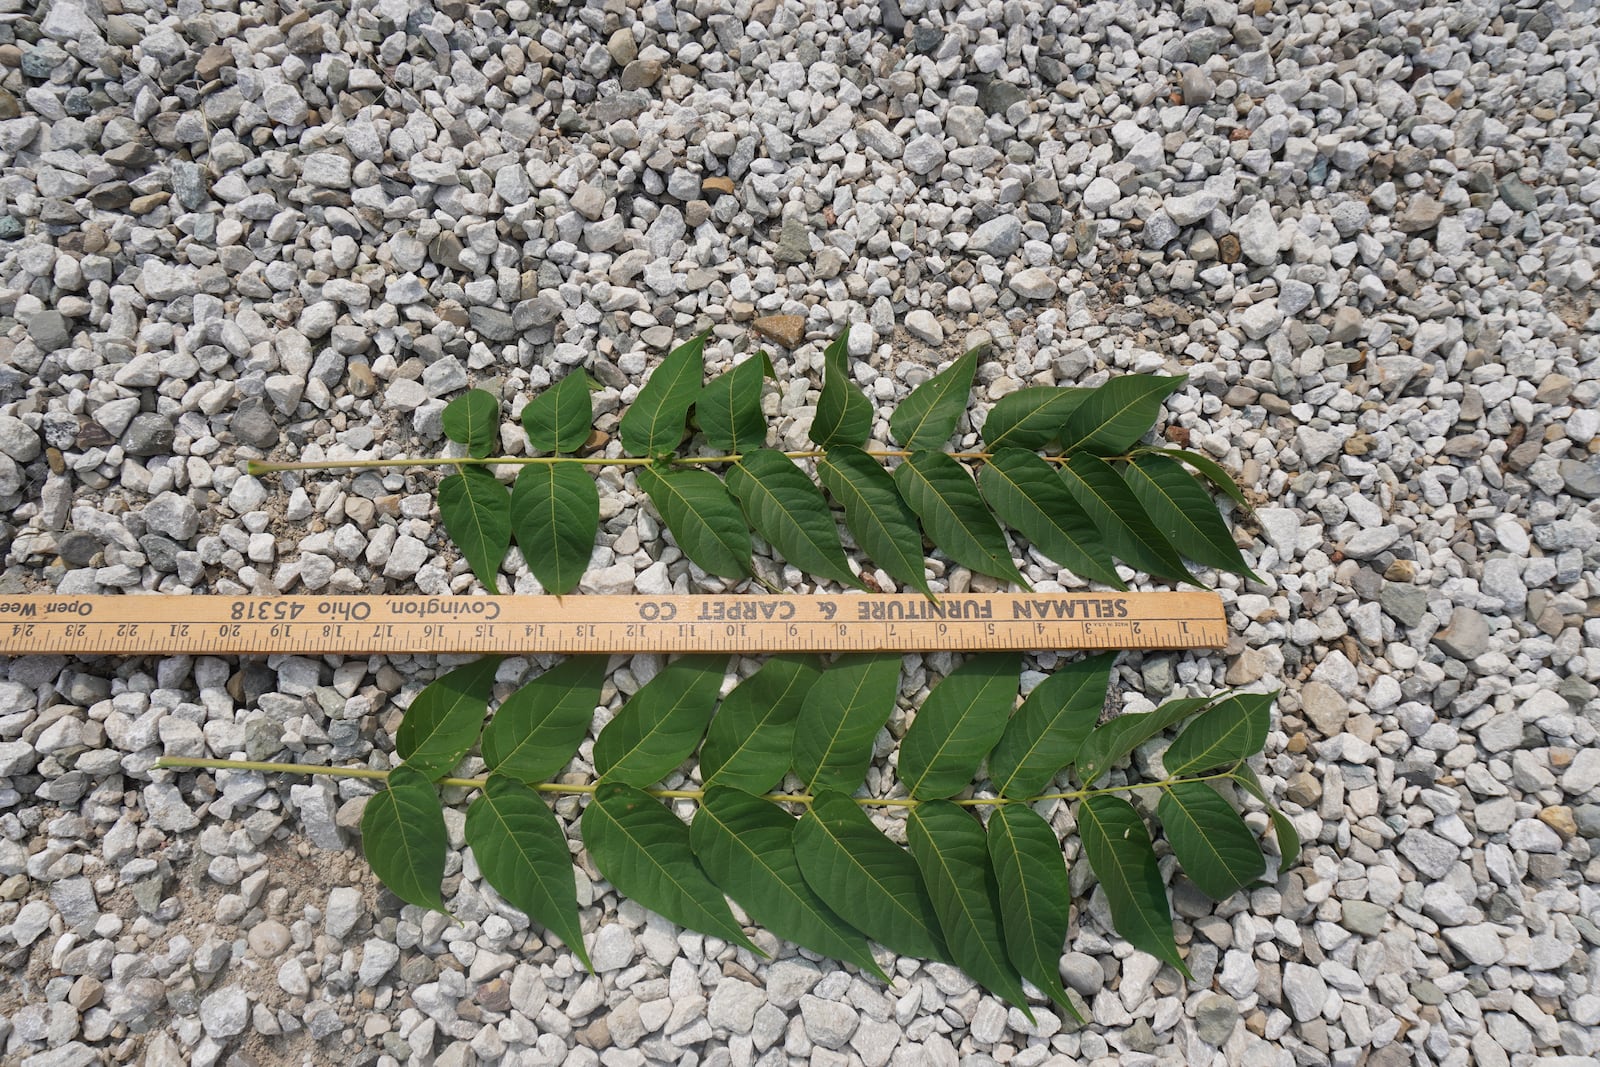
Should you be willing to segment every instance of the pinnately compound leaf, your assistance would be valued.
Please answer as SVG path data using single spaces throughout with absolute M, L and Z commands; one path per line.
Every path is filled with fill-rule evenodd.
M 600 783 L 580 820 L 583 840 L 597 868 L 620 893 L 678 925 L 719 938 L 764 956 L 745 936 L 719 890 L 706 875 L 692 855 L 689 828 L 660 803 L 640 789 L 619 783 Z
M 510 546 L 512 532 L 510 493 L 483 467 L 468 467 L 441 480 L 438 491 L 439 509 L 446 530 L 478 578 L 491 593 L 498 593 L 498 570 Z
M 953 961 L 974 979 L 1024 1012 L 1033 1021 L 1016 968 L 1007 954 L 998 888 L 988 854 L 985 831 L 976 818 L 947 800 L 934 800 L 912 808 L 907 820 L 907 837 L 911 852 L 927 888 Z
M 1165 399 L 1186 382 L 1187 375 L 1171 377 L 1140 374 L 1129 374 L 1113 378 L 1091 391 L 1065 420 L 1060 434 L 1063 451 L 1085 450 L 1099 455 L 1116 455 L 1124 452 L 1153 427 Z
M 1085 398 L 1091 390 L 1069 387 L 1035 386 L 1021 389 L 1002 397 L 990 410 L 981 431 L 986 447 L 992 452 L 1007 447 L 1034 451 L 1058 439 L 1061 429 L 1067 418 Z
M 832 958 L 848 961 L 886 981 L 891 981 L 874 960 L 868 942 L 817 895 L 802 877 L 793 844 L 794 818 L 770 802 L 737 789 L 714 786 L 707 791 L 690 827 L 690 846 L 713 882 L 744 909 L 752 920 L 782 938 Z
M 773 788 L 783 779 L 792 761 L 794 725 L 807 694 L 821 675 L 820 665 L 813 655 L 777 656 L 769 657 L 759 670 L 739 683 L 722 701 L 709 727 L 699 757 L 703 786 L 724 785 L 759 794 Z
M 747 452 L 726 471 L 726 487 L 738 500 L 749 524 L 786 560 L 808 573 L 850 585 L 859 584 L 847 561 L 836 524 L 821 491 L 795 462 L 780 452 L 763 448 Z
M 1187 876 L 1205 894 L 1215 900 L 1222 900 L 1261 877 L 1265 866 L 1263 855 L 1255 838 L 1231 804 L 1206 782 L 1177 782 L 1163 788 L 1157 803 L 1157 813 L 1173 851 Z
M 1180 777 L 1238 764 L 1262 750 L 1269 728 L 1271 707 L 1277 694 L 1238 693 L 1224 699 L 1200 715 L 1183 730 L 1164 754 L 1163 763 L 1170 777 Z
M 673 453 L 683 437 L 687 415 L 700 393 L 704 367 L 704 346 L 710 334 L 703 333 L 673 350 L 656 368 L 620 421 L 618 431 L 624 449 L 631 455 L 653 457 Z
M 775 374 L 770 358 L 763 351 L 710 380 L 703 388 L 695 405 L 697 421 L 708 443 L 714 448 L 725 453 L 737 453 L 760 447 L 765 443 L 767 428 L 761 405 L 762 381 Z
M 899 582 L 931 596 L 926 576 L 921 534 L 915 515 L 901 497 L 892 478 L 878 462 L 858 448 L 840 445 L 832 447 L 818 462 L 818 477 L 831 495 L 844 508 L 846 524 L 860 548 L 875 562 Z
M 456 767 L 477 740 L 482 729 L 501 656 L 489 655 L 455 669 L 437 678 L 418 693 L 407 709 L 395 734 L 395 749 L 409 767 L 431 781 L 443 777 Z
M 1279 878 L 1289 871 L 1298 857 L 1301 845 L 1298 831 L 1292 822 L 1269 801 L 1259 779 L 1252 768 L 1244 763 L 1232 771 L 1230 777 L 1259 801 L 1265 805 L 1274 830 L 1280 852 L 1278 871 Z
M 872 420 L 872 404 L 850 377 L 848 350 L 848 328 L 824 351 L 825 378 L 809 434 L 811 440 L 821 448 L 830 449 L 838 445 L 863 446 L 871 432 Z
M 659 471 L 641 466 L 637 475 L 639 486 L 645 490 L 681 550 L 707 573 L 736 578 L 749 576 L 752 547 L 748 528 L 738 506 L 720 479 L 706 470 Z
M 677 768 L 698 746 L 711 719 L 728 660 L 722 656 L 690 655 L 674 660 L 635 693 L 602 730 L 592 749 L 598 778 L 642 787 L 655 783 Z
M 892 713 L 898 692 L 901 657 L 896 653 L 841 655 L 810 689 L 795 724 L 793 765 L 796 774 L 813 790 L 828 788 L 850 793 L 860 786 L 871 761 L 875 738 Z
M 1215 701 L 1215 697 L 1171 699 L 1150 712 L 1122 714 L 1095 728 L 1083 742 L 1074 761 L 1074 768 L 1082 784 L 1089 787 L 1115 764 L 1128 755 L 1139 745 L 1174 725 L 1198 713 Z
M 591 558 L 599 522 L 599 498 L 595 481 L 588 473 L 569 463 L 525 465 L 518 474 L 510 499 L 510 521 L 521 555 L 547 592 L 562 596 L 577 587 Z
M 1087 657 L 1058 668 L 1032 689 L 1008 724 L 989 758 L 988 773 L 998 793 L 1009 798 L 1031 797 L 1044 791 L 1062 768 L 1074 762 L 1082 744 L 1095 725 L 1105 702 L 1109 673 L 1117 654 L 1113 652 Z
M 894 473 L 895 484 L 908 505 L 917 514 L 928 537 L 954 561 L 973 570 L 1028 587 L 1012 560 L 1007 539 L 982 499 L 969 472 L 946 453 L 923 450 L 912 454 Z
M 369 798 L 362 816 L 362 849 L 370 867 L 382 883 L 403 901 L 439 912 L 445 911 L 440 889 L 446 863 L 447 835 L 440 798 L 427 776 L 404 764 L 390 770 L 387 787 Z
M 989 818 L 987 830 L 988 852 L 995 872 L 1008 957 L 1020 972 L 1051 999 L 1080 1021 L 1084 1020 L 1060 982 L 1059 965 L 1068 932 L 1073 895 L 1060 842 L 1048 822 L 1025 804 L 999 806 Z
M 1131 945 L 1173 965 L 1186 978 L 1193 981 L 1174 940 L 1169 902 L 1146 825 L 1132 805 L 1119 797 L 1094 793 L 1081 800 L 1076 815 L 1085 857 L 1104 888 L 1114 927 Z
M 441 413 L 441 425 L 447 437 L 451 440 L 467 446 L 468 454 L 474 457 L 483 458 L 489 455 L 499 436 L 499 403 L 493 394 L 481 389 L 472 389 L 448 403 Z
M 585 372 L 575 370 L 533 399 L 522 409 L 521 418 L 532 449 L 544 453 L 572 453 L 581 448 L 589 438 L 593 421 L 592 384 Z
M 1245 562 L 1210 494 L 1175 460 L 1157 454 L 1141 454 L 1122 468 L 1122 476 L 1153 522 L 1170 543 L 1179 549 L 1181 555 L 1204 565 L 1215 567 L 1259 581 Z
M 609 657 L 602 655 L 579 655 L 569 657 L 525 684 L 501 703 L 483 734 L 482 747 L 483 760 L 493 772 L 530 784 L 545 782 L 559 773 L 571 760 L 586 735 L 600 700 Z
M 899 748 L 898 776 L 912 797 L 926 800 L 953 796 L 972 783 L 982 759 L 1002 736 L 1016 698 L 1020 659 L 1015 653 L 994 653 L 975 656 L 939 682 L 921 705 Z
M 471 805 L 466 815 L 465 836 L 484 877 L 507 902 L 559 937 L 577 955 L 587 969 L 594 970 L 583 944 L 573 867 L 564 832 L 546 802 L 529 786 L 499 775 L 490 775 L 482 792 Z
M 933 905 L 913 858 L 887 838 L 853 800 L 834 790 L 820 790 L 794 829 L 794 845 L 803 877 L 813 890 L 836 911 L 850 916 L 850 922 L 869 937 L 901 955 L 925 959 L 947 960 L 948 956 Z
M 950 438 L 967 404 L 978 362 L 978 350 L 965 354 L 947 368 L 916 387 L 894 412 L 890 420 L 890 434 L 906 450 L 939 449 Z
M 1116 571 L 1112 556 L 1088 515 L 1075 502 L 1052 465 L 1033 452 L 1007 447 L 995 452 L 990 461 L 981 468 L 978 480 L 984 498 L 1003 521 L 1018 531 L 1044 555 L 1082 576 L 1122 590 L 1126 588 Z
M 1160 532 L 1116 470 L 1098 457 L 1080 452 L 1070 456 L 1058 471 L 1072 497 L 1090 517 L 1113 554 L 1135 568 L 1155 576 L 1185 581 L 1197 586 L 1204 585 L 1184 567 L 1181 556 Z

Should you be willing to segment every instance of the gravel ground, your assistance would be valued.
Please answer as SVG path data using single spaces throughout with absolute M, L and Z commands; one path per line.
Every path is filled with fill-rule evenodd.
M 1264 586 L 1219 578 L 1235 635 L 1226 655 L 1126 655 L 1116 701 L 1135 708 L 1177 687 L 1284 687 L 1262 771 L 1308 844 L 1279 885 L 1214 905 L 1179 887 L 1174 896 L 1193 986 L 1110 935 L 1102 896 L 1085 896 L 1062 968 L 1095 1017 L 1083 1030 L 1041 1008 L 1036 1027 L 947 968 L 900 960 L 892 989 L 776 944 L 772 963 L 668 926 L 598 884 L 581 885 L 597 975 L 584 974 L 455 858 L 445 887 L 458 921 L 401 907 L 374 884 L 351 840 L 367 787 L 151 769 L 162 753 L 387 764 L 397 710 L 439 669 L 433 660 L 17 659 L 0 671 L 0 1060 L 32 1067 L 96 1064 L 781 1065 L 1588 1064 L 1600 1050 L 1599 710 L 1600 317 L 1595 316 L 1600 74 L 1594 5 L 1573 0 L 1098 3 L 780 0 L 593 2 L 0 0 L 0 532 L 6 592 L 471 592 L 475 581 L 437 527 L 428 474 L 249 478 L 243 459 L 435 454 L 443 401 L 471 383 L 507 399 L 506 451 L 521 450 L 514 409 L 569 366 L 589 367 L 604 430 L 669 343 L 710 325 L 716 366 L 749 349 L 753 317 L 803 315 L 804 341 L 779 350 L 770 413 L 779 440 L 802 444 L 826 342 L 844 325 L 881 418 L 934 366 L 989 337 L 975 408 L 1027 384 L 1097 384 L 1110 371 L 1187 371 L 1164 433 L 1222 461 L 1262 504 L 1239 533 Z M 587 591 L 716 589 L 663 541 L 633 484 L 613 472 L 602 479 L 603 528 Z M 659 664 L 638 656 L 617 679 L 624 690 Z M 1072 582 L 1030 554 L 1029 579 Z M 505 584 L 538 588 L 514 557 Z M 974 579 L 935 568 L 943 589 Z

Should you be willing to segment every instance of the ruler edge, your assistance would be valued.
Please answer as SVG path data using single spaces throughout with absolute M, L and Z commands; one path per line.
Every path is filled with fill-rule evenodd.
M 917 605 L 930 601 L 920 593 L 806 593 L 765 595 L 704 593 L 652 596 L 645 594 L 437 596 L 418 594 L 361 594 L 274 596 L 207 594 L 176 596 L 165 594 L 11 594 L 0 596 L 0 660 L 37 655 L 70 655 L 80 657 L 167 655 L 266 656 L 282 654 L 338 656 L 413 655 L 669 654 L 695 651 L 680 642 L 644 635 L 622 648 L 563 648 L 557 641 L 531 642 L 510 649 L 441 643 L 433 647 L 408 649 L 391 637 L 353 642 L 342 648 L 288 647 L 271 644 L 237 644 L 221 648 L 200 647 L 197 637 L 178 647 L 151 647 L 149 639 L 130 638 L 127 644 L 66 647 L 69 637 L 39 647 L 12 649 L 10 623 L 42 622 L 54 629 L 75 622 L 75 615 L 20 616 L 9 610 L 11 604 L 85 602 L 107 609 L 110 616 L 82 621 L 100 628 L 126 622 L 164 624 L 224 624 L 222 605 L 395 603 L 422 606 L 440 603 L 493 602 L 536 614 L 541 607 L 578 605 L 600 609 L 579 619 L 556 619 L 556 624 L 580 621 L 613 627 L 640 620 L 636 606 L 644 602 L 695 606 L 730 602 L 783 600 L 848 605 L 862 600 Z M 751 641 L 728 654 L 769 655 L 791 650 L 824 653 L 965 651 L 1175 651 L 1225 648 L 1228 640 L 1226 606 L 1214 590 L 1163 590 L 1157 591 L 959 593 L 941 595 L 936 602 L 988 599 L 991 605 L 1029 601 L 1161 601 L 1198 609 L 1156 619 L 1162 622 L 1195 622 L 1218 629 L 1217 639 L 1170 643 L 1100 642 L 1051 639 L 986 645 L 976 641 L 856 643 L 823 640 L 798 647 L 791 643 Z M 984 622 L 1039 623 L 1057 628 L 1140 622 L 1135 613 L 1121 618 L 1049 619 L 910 618 L 889 620 L 847 619 L 843 622 L 883 625 L 889 622 L 920 627 L 947 622 L 967 629 Z M 473 616 L 376 620 L 244 619 L 240 624 L 258 631 L 279 622 L 308 626 L 334 621 L 463 627 L 494 622 Z M 218 609 L 208 617 L 179 615 L 153 619 L 140 609 L 158 604 L 164 609 L 203 605 Z M 784 619 L 701 618 L 695 622 L 720 623 L 746 622 L 765 627 L 786 624 Z M 831 614 L 826 618 L 808 617 L 794 620 L 795 626 L 830 626 Z M 632 617 L 607 617 L 607 611 L 635 607 Z M 528 618 L 498 618 L 504 626 L 526 625 Z

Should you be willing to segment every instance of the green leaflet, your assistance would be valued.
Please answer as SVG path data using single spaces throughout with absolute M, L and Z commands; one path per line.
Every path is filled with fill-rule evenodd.
M 489 471 L 481 467 L 468 467 L 441 480 L 438 493 L 440 513 L 447 532 L 484 586 L 492 593 L 499 593 L 497 579 L 499 567 L 509 549 L 511 538 L 510 494 Z
M 440 887 L 446 863 L 447 835 L 440 798 L 427 776 L 404 763 L 389 772 L 387 787 L 369 798 L 362 816 L 362 849 L 370 867 L 382 883 L 404 902 L 445 913 Z
M 859 584 L 845 556 L 838 530 L 821 491 L 794 461 L 778 451 L 761 448 L 746 453 L 726 471 L 726 488 L 737 498 L 750 525 L 777 550 L 782 557 L 808 573 L 835 580 L 847 585 Z
M 1116 931 L 1133 946 L 1173 965 L 1187 980 L 1194 981 L 1175 944 L 1169 902 L 1147 828 L 1133 806 L 1119 797 L 1100 794 L 1085 796 L 1076 812 L 1083 853 L 1104 888 Z
M 1080 1022 L 1085 1021 L 1061 984 L 1059 966 L 1068 931 L 1073 896 L 1058 835 L 1042 817 L 1024 804 L 1014 804 L 998 807 L 990 817 L 987 829 L 988 852 L 995 874 L 1008 956 L 1021 974 Z
M 952 959 L 973 979 L 1022 1010 L 1033 1021 L 1018 974 L 1007 953 L 998 888 L 988 854 L 985 831 L 977 819 L 949 801 L 935 799 L 910 810 L 907 821 L 908 847 L 924 879 Z
M 989 758 L 988 773 L 998 794 L 1011 798 L 1031 797 L 1043 792 L 1064 766 L 1073 763 L 1085 738 L 1094 727 L 1103 707 L 1111 668 L 1117 655 L 1113 652 L 1088 657 L 1059 668 L 1031 690 L 1016 714 L 1012 716 Z
M 690 844 L 704 869 L 721 889 L 741 905 L 750 918 L 784 939 L 832 958 L 848 961 L 888 982 L 892 980 L 878 966 L 866 941 L 810 888 L 802 876 L 793 844 L 794 818 L 770 802 L 730 787 L 709 788 L 690 827 Z
M 519 549 L 530 569 L 549 593 L 562 596 L 577 587 L 590 560 L 599 524 L 599 494 L 593 478 L 579 467 L 565 463 L 525 465 L 519 473 L 510 497 L 510 521 Z
M 943 371 L 924 381 L 897 407 L 890 420 L 890 434 L 906 450 L 939 449 L 949 439 L 966 407 L 978 361 L 978 350 L 965 354 Z
M 522 409 L 521 418 L 532 449 L 544 453 L 572 453 L 581 448 L 590 436 L 593 419 L 593 408 L 590 394 L 593 384 L 585 372 L 574 370 L 566 375 L 562 380 L 533 399 Z
M 1195 468 L 1215 486 L 1221 489 L 1242 508 L 1248 511 L 1254 510 L 1231 475 L 1214 461 L 1199 453 L 1180 449 L 1155 449 L 1153 450 L 1140 450 L 1139 455 L 1153 454 L 1166 456 L 1180 460 Z
M 1297 858 L 1301 847 L 1299 835 L 1293 823 L 1269 801 L 1257 775 L 1247 764 L 1241 764 L 1231 772 L 1230 777 L 1266 807 L 1280 849 L 1279 877 L 1287 873 Z
M 1137 746 L 1210 705 L 1215 697 L 1170 699 L 1149 713 L 1122 714 L 1095 728 L 1083 742 L 1074 761 L 1077 776 L 1084 786 L 1090 786 L 1115 764 L 1132 752 Z
M 693 655 L 677 658 L 639 689 L 600 733 L 593 746 L 594 765 L 599 779 L 643 787 L 657 782 L 685 761 L 702 739 L 712 715 L 727 664 L 726 657 Z
M 915 452 L 895 469 L 894 482 L 907 504 L 917 514 L 928 537 L 953 560 L 969 568 L 1028 588 L 1027 584 L 1013 562 L 1007 538 L 982 500 L 969 472 L 946 453 L 925 451 Z
M 901 497 L 893 479 L 877 461 L 854 446 L 836 445 L 817 464 L 819 480 L 844 509 L 846 524 L 861 549 L 896 580 L 931 597 L 922 552 L 922 539 L 915 515 Z
M 488 457 L 499 436 L 499 403 L 493 394 L 481 389 L 472 389 L 448 403 L 441 413 L 441 424 L 445 434 L 451 440 L 467 446 L 468 454 L 477 458 Z
M 691 852 L 689 829 L 665 807 L 640 789 L 619 783 L 599 783 L 580 821 L 583 841 L 598 869 L 622 894 L 680 926 L 723 939 L 764 956 L 739 927 L 721 893 L 702 870 Z
M 1221 900 L 1261 877 L 1265 866 L 1262 852 L 1253 835 L 1229 802 L 1205 782 L 1178 782 L 1162 789 L 1157 804 L 1157 812 L 1173 851 L 1190 880 L 1205 894 L 1215 900 Z
M 1127 588 L 1118 575 L 1112 557 L 1088 515 L 1077 505 L 1052 465 L 1033 452 L 1009 447 L 999 449 L 980 471 L 978 482 L 984 498 L 1002 520 L 1027 538 L 1045 555 L 1083 577 L 1120 589 Z
M 901 657 L 898 653 L 841 655 L 812 687 L 807 695 L 795 725 L 793 757 L 794 771 L 812 791 L 829 787 L 849 794 L 860 786 L 871 760 L 875 738 L 893 711 L 898 693 Z
M 836 911 L 850 916 L 850 922 L 869 937 L 901 955 L 927 959 L 947 960 L 948 954 L 931 900 L 914 861 L 906 852 L 883 835 L 855 802 L 835 790 L 820 790 L 794 828 L 794 847 L 805 882 Z
M 484 789 L 466 812 L 465 835 L 484 878 L 508 902 L 561 939 L 592 973 L 593 968 L 584 946 L 578 912 L 575 877 L 564 831 L 544 800 L 529 786 L 498 775 L 489 775 Z
M 620 421 L 618 431 L 624 449 L 631 455 L 656 457 L 673 453 L 683 437 L 687 415 L 699 395 L 704 371 L 703 350 L 710 333 L 704 333 L 675 349 L 658 365 Z
M 718 477 L 705 470 L 682 470 L 660 471 L 642 466 L 637 472 L 638 484 L 644 489 L 681 550 L 706 572 L 732 578 L 750 575 L 751 543 L 748 529 L 737 504 Z
M 1115 455 L 1123 453 L 1150 429 L 1159 415 L 1163 401 L 1186 382 L 1187 375 L 1171 377 L 1140 374 L 1128 374 L 1114 377 L 1088 394 L 1066 419 L 1061 430 L 1061 445 L 1064 452 L 1081 449 L 1100 455 Z
M 871 403 L 850 378 L 848 351 L 848 327 L 824 351 L 824 381 L 809 434 L 811 440 L 821 448 L 830 449 L 838 445 L 863 446 L 871 432 L 873 411 Z
M 1018 390 L 1001 398 L 991 409 L 981 430 L 983 440 L 991 452 L 1008 446 L 1030 451 L 1042 448 L 1058 438 L 1065 420 L 1084 401 L 1090 390 L 1071 387 L 1034 386 Z
M 1159 531 L 1115 469 L 1099 458 L 1080 452 L 1070 456 L 1059 472 L 1071 495 L 1101 532 L 1105 543 L 1113 554 L 1130 565 L 1154 576 L 1185 581 L 1203 588 L 1203 584 L 1186 569 L 1180 555 Z
M 476 741 L 483 726 L 500 656 L 490 655 L 453 670 L 437 678 L 418 693 L 406 710 L 395 736 L 396 751 L 410 768 L 432 781 L 443 777 L 456 767 Z
M 722 702 L 709 727 L 699 757 L 703 785 L 728 785 L 757 795 L 775 787 L 789 770 L 793 750 L 794 725 L 807 694 L 823 672 L 817 659 L 811 655 L 779 656 L 770 657 L 754 674 L 740 682 Z
M 710 446 L 724 453 L 736 453 L 763 446 L 767 430 L 761 407 L 762 381 L 776 374 L 767 352 L 761 351 L 733 368 L 711 379 L 701 391 L 695 405 L 696 416 L 701 430 Z
M 1264 694 L 1237 694 L 1221 701 L 1192 721 L 1165 752 L 1163 763 L 1170 777 L 1181 777 L 1237 764 L 1261 751 L 1268 732 L 1271 708 L 1277 692 Z
M 972 783 L 980 763 L 1005 730 L 1016 696 L 1020 659 L 1014 652 L 977 655 L 938 683 L 925 699 L 900 744 L 898 774 L 910 796 L 923 800 L 953 796 Z
M 501 703 L 483 734 L 482 755 L 491 771 L 532 785 L 551 779 L 564 768 L 576 752 L 587 732 L 600 699 L 609 657 L 602 655 L 580 655 L 569 657 L 525 684 Z
M 1122 469 L 1123 479 L 1143 506 L 1154 524 L 1172 545 L 1181 547 L 1180 554 L 1204 565 L 1216 567 L 1260 581 L 1245 562 L 1213 500 L 1203 487 L 1175 460 L 1157 454 L 1140 454 Z

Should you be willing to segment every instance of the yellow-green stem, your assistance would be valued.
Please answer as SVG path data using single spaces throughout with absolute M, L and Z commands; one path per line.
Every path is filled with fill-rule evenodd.
M 334 767 L 319 765 L 174 756 L 158 759 L 156 767 L 170 769 L 217 769 L 388 780 L 389 771 L 365 767 Z M 1016 803 L 1033 803 L 1043 800 L 1078 800 L 1091 796 L 1164 788 L 1180 782 L 1200 782 L 1229 777 L 1235 768 L 1191 778 L 1168 778 L 1164 780 L 1046 794 L 1029 798 L 983 797 L 955 800 L 956 805 L 969 807 L 1000 806 Z M 594 783 L 551 783 L 531 785 L 538 792 L 567 795 L 592 795 L 597 787 Z M 866 807 L 911 808 L 923 802 L 914 798 L 867 798 L 854 798 L 857 804 Z M 703 800 L 705 790 L 687 789 L 647 789 L 647 793 L 661 799 Z M 482 790 L 487 782 L 485 778 L 440 778 L 438 785 Z M 768 793 L 763 796 L 768 801 L 809 805 L 814 798 L 808 794 Z
M 493 457 L 404 457 L 389 459 L 339 459 L 281 462 L 250 460 L 247 465 L 248 474 L 258 475 L 293 471 L 383 469 L 418 467 L 515 466 L 573 464 L 588 466 L 645 466 L 657 463 L 656 459 L 646 457 L 498 456 Z M 744 457 L 738 453 L 724 455 L 671 457 L 667 462 L 672 465 L 701 467 L 734 464 Z M 976 451 L 945 453 L 957 461 L 984 462 L 993 458 L 993 453 Z M 879 459 L 903 459 L 912 455 L 912 451 L 901 449 L 867 450 L 866 455 Z M 791 459 L 821 458 L 827 454 L 824 449 L 785 451 L 785 456 Z M 1066 455 L 1043 454 L 1041 458 L 1052 463 L 1064 463 Z M 1125 460 L 1128 456 L 1106 456 L 1106 460 Z

